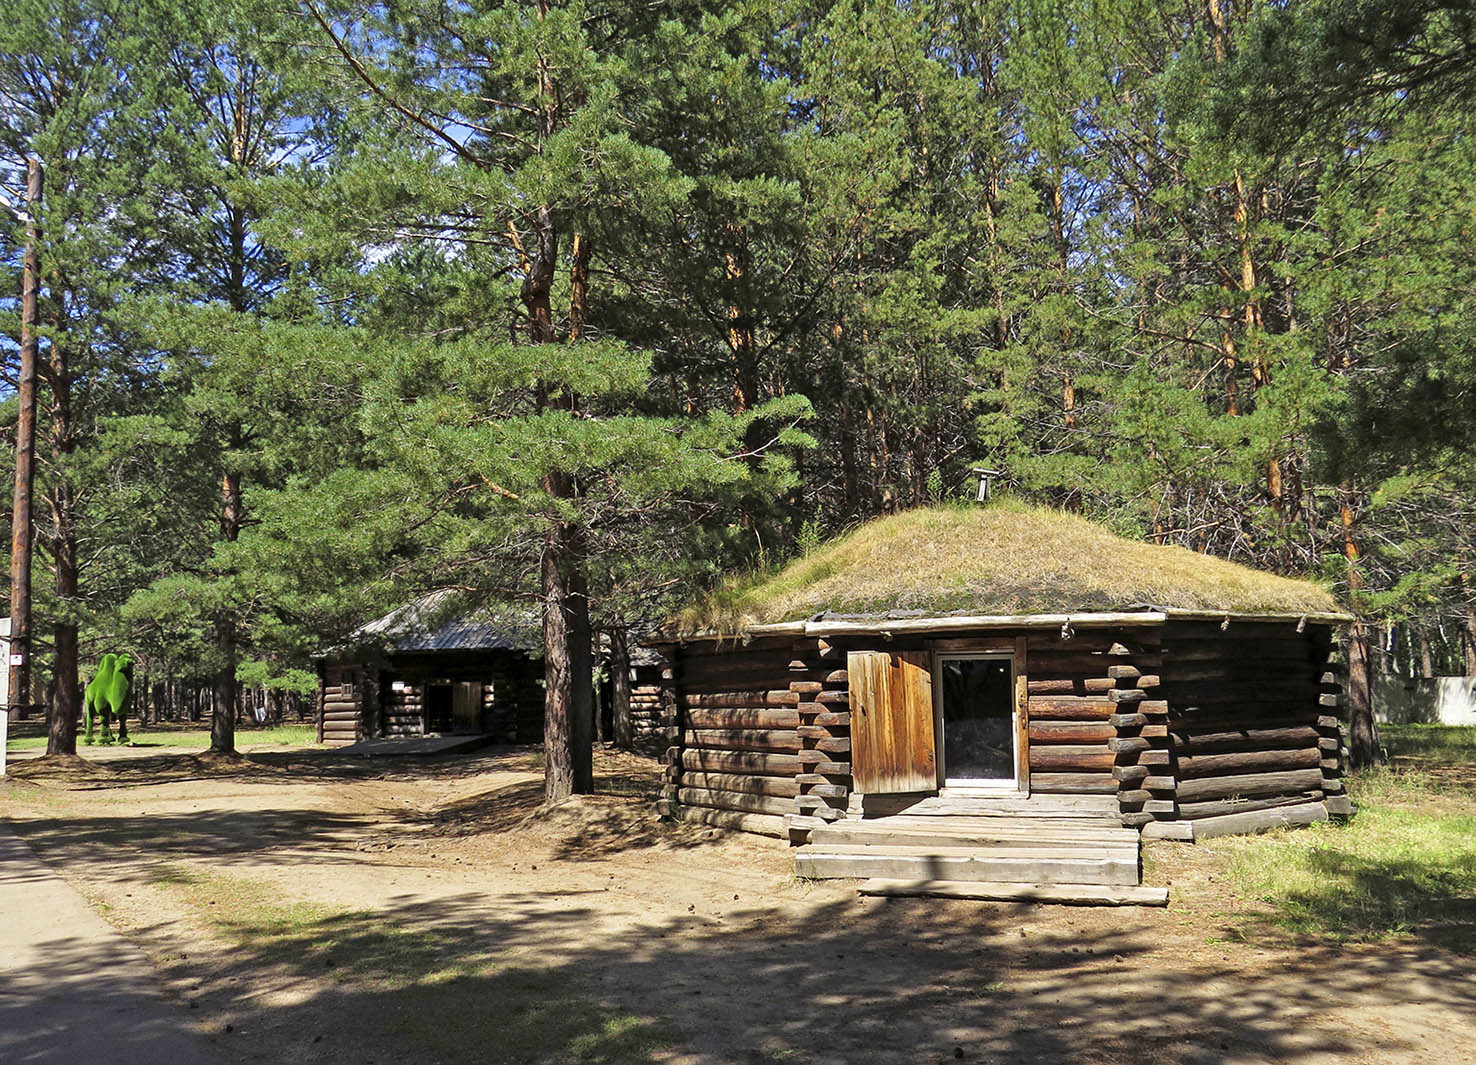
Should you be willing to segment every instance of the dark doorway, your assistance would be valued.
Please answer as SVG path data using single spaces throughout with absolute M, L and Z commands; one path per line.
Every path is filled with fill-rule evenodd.
M 1016 782 L 1015 735 L 1012 659 L 1007 657 L 967 658 L 941 657 L 938 667 L 944 779 L 945 783 L 997 787 L 1014 787 Z
M 426 732 L 431 733 L 451 732 L 453 720 L 453 687 L 449 684 L 430 684 L 427 689 L 426 710 Z

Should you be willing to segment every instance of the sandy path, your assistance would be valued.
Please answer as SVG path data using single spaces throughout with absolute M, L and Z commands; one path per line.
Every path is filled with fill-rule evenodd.
M 194 1004 L 199 1027 L 240 1062 L 658 1061 L 699 1065 L 734 1062 L 991 1062 L 1476 1063 L 1476 974 L 1468 956 L 1422 941 L 1344 948 L 1226 940 L 1221 912 L 1236 905 L 1194 851 L 1173 851 L 1175 900 L 1168 911 L 857 898 L 851 884 L 797 882 L 777 842 L 655 822 L 646 812 L 656 776 L 648 761 L 602 756 L 603 795 L 536 817 L 541 775 L 531 752 L 495 752 L 417 764 L 347 764 L 328 756 L 269 756 L 235 768 L 172 754 L 63 777 L 31 775 L 0 788 L 0 809 L 35 848 L 149 953 L 172 995 Z

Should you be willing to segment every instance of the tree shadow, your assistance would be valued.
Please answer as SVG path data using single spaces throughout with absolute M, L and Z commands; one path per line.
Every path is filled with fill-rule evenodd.
M 771 1062 L 832 1063 L 1051 1062 L 1160 1064 L 1254 1058 L 1304 1065 L 1339 1057 L 1407 1058 L 1425 1053 L 1417 1025 L 1386 1026 L 1380 1013 L 1465 1018 L 1476 1009 L 1476 977 L 1443 923 L 1425 926 L 1416 941 L 1361 950 L 1310 942 L 1260 961 L 1240 953 L 1173 949 L 1185 916 L 1176 911 L 1046 911 L 1033 906 L 913 899 L 814 898 L 673 912 L 680 902 L 632 899 L 620 914 L 603 893 L 565 887 L 437 896 L 365 894 L 346 910 L 282 901 L 206 915 L 222 949 L 194 959 L 173 956 L 170 925 L 137 929 L 181 987 L 199 987 L 200 1014 L 216 1040 L 242 1059 L 283 1061 L 283 1030 L 296 1040 L 285 1060 L 335 1062 L 645 1062 L 677 1058 L 692 1065 Z M 541 814 L 541 782 L 527 777 L 529 751 L 485 751 L 438 760 L 437 774 L 502 769 L 524 776 L 428 813 L 335 813 L 277 804 L 268 809 L 37 819 L 16 826 L 52 860 L 83 862 L 103 848 L 137 856 L 146 866 L 199 857 L 217 867 L 365 862 L 355 849 L 379 837 L 512 833 L 517 846 L 546 845 L 567 861 L 597 861 L 619 849 L 707 842 L 720 833 L 657 823 L 640 795 L 596 797 Z M 1417 870 L 1349 866 L 1347 856 L 1329 854 L 1327 873 L 1367 878 L 1371 889 L 1417 877 Z M 47 962 L 60 975 L 97 970 L 83 950 L 59 944 Z M 1457 909 L 1430 883 L 1429 912 L 1469 924 L 1469 902 Z M 424 766 L 377 766 L 375 780 L 418 782 Z M 674 868 L 659 890 L 676 896 L 693 870 Z M 610 818 L 615 810 L 632 810 L 630 833 Z M 1277 946 L 1284 933 L 1268 926 L 1261 942 Z M 637 792 L 647 778 L 636 768 L 627 782 Z M 1201 918 L 1194 937 L 1219 931 Z M 294 780 L 297 767 L 267 767 Z
M 268 968 L 307 994 L 273 1021 L 323 1033 L 338 1060 L 469 1062 L 646 1062 L 674 1054 L 695 1065 L 778 1061 L 908 1063 L 964 1060 L 1079 1063 L 1216 1061 L 1249 1055 L 1293 1064 L 1383 1051 L 1394 1057 L 1408 1049 L 1396 1034 L 1352 1031 L 1336 1013 L 1356 996 L 1376 993 L 1382 1003 L 1467 1015 L 1476 1003 L 1470 970 L 1443 953 L 1367 954 L 1333 963 L 1327 951 L 1312 950 L 1267 973 L 1219 963 L 1179 964 L 1156 955 L 1155 922 L 1136 916 L 1022 935 L 1036 915 L 1030 906 L 942 904 L 934 900 L 856 900 L 785 909 L 761 907 L 730 911 L 716 928 L 699 915 L 657 917 L 623 929 L 603 921 L 597 899 L 533 890 L 502 895 L 388 899 L 377 913 L 330 916 L 286 931 L 250 921 L 223 929 L 233 948 L 205 992 L 215 1013 L 242 1026 L 261 1023 L 237 988 Z
M 104 755 L 55 758 L 35 757 L 13 763 L 9 770 L 15 779 L 76 790 L 100 787 L 165 785 L 202 779 L 260 781 L 293 777 L 306 780 L 328 779 L 406 781 L 455 778 L 484 772 L 541 772 L 542 750 L 533 746 L 492 746 L 475 751 L 434 754 L 397 753 L 370 755 L 347 754 L 331 748 L 305 748 L 224 755 L 203 751 L 180 752 L 172 750 L 137 755 L 130 753 L 147 745 L 137 745 L 124 755 L 122 749 L 88 748 L 86 754 Z M 620 771 L 604 774 L 604 779 L 619 781 L 634 771 L 626 764 Z M 618 759 L 645 761 L 619 751 Z
M 356 844 L 369 836 L 381 823 L 377 817 L 344 814 L 290 807 L 276 807 L 249 811 L 201 811 L 84 817 L 45 817 L 13 821 L 11 826 L 50 861 L 68 862 L 82 859 L 99 849 L 135 855 L 143 862 L 202 857 L 225 864 L 256 860 L 266 855 L 309 851 L 314 863 L 357 862 Z
M 199 856 L 229 863 L 254 860 L 271 852 L 302 851 L 316 862 L 352 862 L 359 851 L 387 851 L 412 843 L 515 834 L 565 860 L 594 860 L 623 851 L 658 847 L 693 848 L 721 842 L 722 834 L 706 827 L 661 821 L 652 810 L 659 793 L 660 767 L 655 762 L 622 752 L 603 752 L 598 763 L 596 796 L 578 796 L 553 807 L 544 807 L 542 777 L 530 775 L 540 754 L 536 748 L 518 747 L 448 755 L 365 759 L 326 752 L 274 752 L 270 755 L 228 758 L 206 755 L 152 755 L 107 762 L 73 759 L 36 767 L 19 780 L 71 792 L 102 792 L 209 780 L 268 785 L 352 781 L 411 789 L 428 781 L 511 775 L 513 781 L 423 809 L 371 809 L 348 813 L 277 803 L 262 809 L 230 808 L 230 797 L 206 801 L 207 808 L 183 813 L 124 814 L 106 805 L 89 808 L 84 816 L 44 816 L 21 821 L 15 826 L 51 858 L 67 862 L 85 854 L 89 848 L 131 849 L 156 859 Z

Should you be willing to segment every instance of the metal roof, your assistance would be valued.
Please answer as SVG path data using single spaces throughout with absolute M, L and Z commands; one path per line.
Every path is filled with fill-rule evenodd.
M 389 653 L 403 654 L 468 651 L 511 650 L 536 653 L 541 649 L 541 634 L 537 617 L 533 612 L 491 607 L 459 611 L 455 593 L 450 590 L 438 590 L 422 596 L 359 628 L 347 640 L 347 648 L 375 646 Z

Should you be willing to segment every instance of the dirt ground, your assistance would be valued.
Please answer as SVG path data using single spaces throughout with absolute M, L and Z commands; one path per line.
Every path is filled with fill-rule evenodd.
M 1171 842 L 1150 846 L 1148 882 L 1172 884 L 1169 909 L 1093 908 L 857 897 L 854 883 L 796 880 L 779 841 L 657 821 L 651 811 L 659 770 L 650 760 L 602 751 L 597 758 L 598 795 L 543 812 L 537 751 L 500 748 L 433 759 L 355 759 L 323 750 L 258 750 L 235 762 L 184 751 L 109 749 L 66 767 L 23 759 L 0 787 L 0 815 L 152 958 L 183 1022 L 204 1031 L 228 1059 L 255 1063 L 658 1062 L 675 1063 L 1081 1063 L 1476 1063 L 1476 971 L 1468 954 L 1418 938 L 1368 945 L 1297 944 L 1243 931 L 1250 900 L 1236 899 L 1203 854 Z

